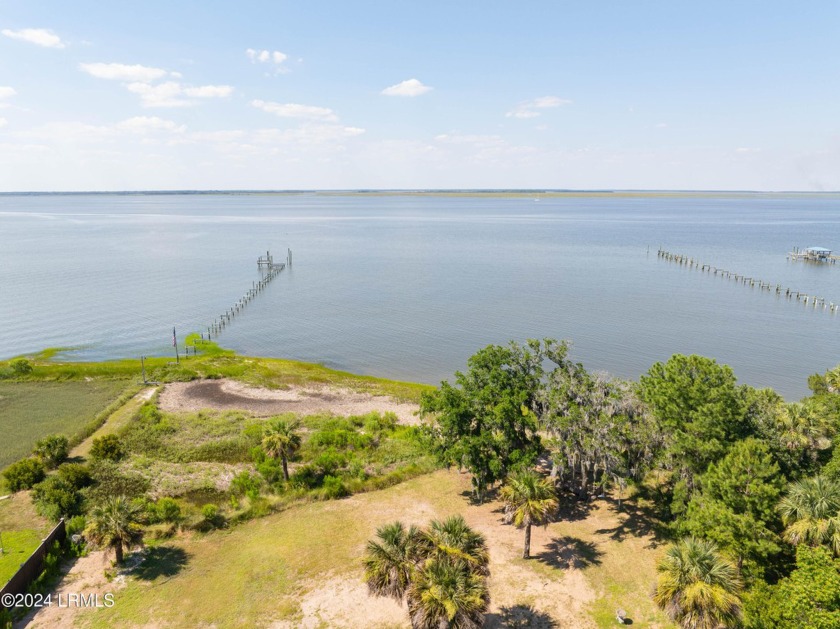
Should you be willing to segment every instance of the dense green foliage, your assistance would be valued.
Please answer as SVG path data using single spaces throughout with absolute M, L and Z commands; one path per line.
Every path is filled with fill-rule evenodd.
M 25 458 L 11 465 L 4 471 L 3 475 L 10 490 L 14 492 L 29 489 L 44 478 L 45 474 L 44 466 L 39 460 L 31 458 Z
M 66 459 L 69 452 L 69 441 L 67 437 L 63 435 L 50 435 L 36 442 L 32 453 L 43 462 L 45 466 L 51 469 L 57 467 Z
M 93 444 L 90 451 L 90 455 L 93 460 L 103 460 L 118 461 L 122 459 L 126 453 L 121 440 L 116 434 L 108 434 L 94 439 Z
M 545 373 L 543 364 L 549 361 L 559 366 L 565 362 L 567 344 L 548 340 L 530 341 L 524 346 L 513 342 L 506 346 L 488 346 L 469 358 L 467 373 L 456 372 L 456 386 L 443 381 L 436 391 L 424 395 L 421 400 L 421 414 L 436 417 L 431 442 L 442 462 L 466 467 L 472 473 L 475 495 L 482 500 L 488 486 L 503 479 L 514 467 L 530 465 L 541 452 L 537 406 L 539 388 Z
M 483 536 L 472 530 L 460 516 L 453 516 L 443 521 L 433 520 L 426 530 L 414 526 L 407 528 L 399 521 L 377 529 L 377 539 L 368 542 L 364 560 L 365 576 L 370 594 L 390 597 L 407 604 L 412 627 L 427 629 L 437 629 L 441 627 L 462 627 L 467 629 L 483 626 L 485 613 L 489 606 L 489 553 Z

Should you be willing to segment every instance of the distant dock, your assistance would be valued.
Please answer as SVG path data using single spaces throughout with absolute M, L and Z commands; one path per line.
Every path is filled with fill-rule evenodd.
M 660 248 L 657 253 L 659 259 L 674 263 L 689 269 L 694 269 L 722 279 L 729 280 L 753 288 L 757 288 L 761 291 L 766 291 L 771 294 L 807 305 L 811 305 L 815 309 L 820 309 L 830 312 L 833 316 L 840 308 L 840 304 L 815 295 L 811 295 L 785 287 L 780 284 L 771 284 L 760 279 L 739 274 L 701 262 L 691 257 L 666 251 Z
M 826 248 L 820 247 L 810 247 L 803 249 L 794 246 L 793 250 L 786 255 L 788 259 L 794 261 L 803 261 L 817 263 L 822 263 L 835 264 L 840 258 L 840 256 L 832 255 L 832 251 Z

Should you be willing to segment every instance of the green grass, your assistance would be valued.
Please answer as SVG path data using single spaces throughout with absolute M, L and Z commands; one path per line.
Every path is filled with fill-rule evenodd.
M 37 440 L 51 434 L 64 434 L 71 438 L 84 430 L 87 424 L 126 389 L 127 383 L 123 380 L 88 380 L 59 382 L 9 381 L 0 382 L 0 434 L 4 435 L 0 443 L 0 468 L 4 468 L 15 461 L 28 455 Z
M 362 558 L 365 544 L 382 524 L 400 519 L 407 523 L 426 524 L 429 519 L 460 513 L 487 537 L 491 550 L 491 599 L 497 607 L 530 604 L 539 612 L 551 613 L 558 626 L 589 626 L 593 620 L 601 627 L 615 627 L 614 609 L 623 606 L 638 627 L 672 627 L 649 599 L 656 559 L 662 550 L 653 546 L 637 510 L 618 514 L 611 503 L 600 502 L 579 519 L 555 523 L 534 531 L 534 557 L 527 561 L 521 559 L 522 532 L 502 524 L 498 503 L 473 506 L 463 495 L 469 491 L 469 476 L 440 470 L 379 492 L 358 495 L 346 500 L 300 504 L 286 510 L 230 529 L 205 535 L 182 536 L 158 545 L 124 588 L 117 591 L 115 607 L 82 614 L 79 626 L 261 627 L 284 621 L 294 627 L 303 624 L 307 595 L 335 586 L 346 602 L 358 605 L 337 620 L 322 609 L 316 612 L 322 626 L 359 626 L 352 613 L 364 613 L 367 594 L 362 581 Z M 539 544 L 557 537 L 573 537 L 580 561 L 570 566 L 568 552 L 542 558 Z M 568 582 L 583 582 L 594 600 L 566 608 L 563 597 L 577 591 Z M 395 626 L 408 627 L 408 618 L 404 607 L 388 620 Z M 329 608 L 330 600 L 321 600 Z
M 0 586 L 4 585 L 17 571 L 21 565 L 38 546 L 41 541 L 41 536 L 37 530 L 29 529 L 14 531 L 0 531 L 4 551 L 0 556 Z
M 29 498 L 28 492 L 22 492 L 0 501 L 0 535 L 6 552 L 0 557 L 0 585 L 4 584 L 15 573 L 19 567 L 39 544 L 41 540 L 50 529 L 49 523 L 38 515 Z

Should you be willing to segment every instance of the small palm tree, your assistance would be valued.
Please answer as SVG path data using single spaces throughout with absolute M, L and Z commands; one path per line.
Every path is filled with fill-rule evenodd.
M 656 569 L 660 572 L 653 600 L 676 623 L 685 629 L 714 629 L 737 626 L 741 615 L 741 601 L 739 596 L 742 585 L 735 565 L 720 556 L 715 543 L 690 537 L 670 547 Z
M 142 539 L 142 532 L 137 521 L 138 515 L 138 508 L 130 503 L 125 496 L 108 497 L 104 503 L 94 506 L 89 515 L 89 522 L 85 530 L 85 536 L 95 544 L 113 547 L 115 551 L 116 563 L 120 564 L 123 560 L 123 546 L 128 547 Z
M 288 466 L 287 462 L 301 446 L 301 437 L 296 431 L 299 426 L 298 422 L 291 422 L 281 418 L 275 418 L 267 427 L 265 435 L 262 440 L 262 445 L 267 455 L 275 459 L 280 458 L 282 462 L 282 467 L 285 480 L 289 480 Z
M 486 577 L 471 571 L 466 563 L 459 561 L 454 562 L 443 558 L 427 560 L 414 576 L 407 591 L 409 614 L 413 629 L 478 629 L 484 625 L 484 614 L 489 607 L 490 600 Z
M 411 576 L 419 559 L 421 531 L 413 525 L 407 529 L 400 521 L 380 527 L 377 531 L 379 541 L 369 540 L 364 561 L 365 577 L 370 593 L 379 596 L 388 596 L 402 602 L 411 580 Z
M 448 558 L 454 562 L 463 562 L 468 565 L 471 571 L 484 575 L 489 574 L 489 554 L 485 538 L 479 533 L 472 530 L 461 515 L 455 515 L 443 520 L 432 520 L 422 539 L 424 557 L 441 559 Z
M 804 543 L 810 546 L 829 545 L 836 554 L 840 555 L 840 484 L 820 475 L 792 483 L 787 492 L 780 502 L 778 508 L 786 528 L 784 538 L 793 545 Z
M 525 528 L 525 538 L 523 558 L 527 560 L 530 556 L 531 524 L 543 525 L 548 523 L 554 515 L 558 507 L 558 503 L 553 485 L 550 480 L 542 478 L 529 469 L 515 474 L 509 477 L 507 483 L 501 490 L 501 497 L 505 504 L 505 519 L 508 523 L 512 523 L 518 528 Z

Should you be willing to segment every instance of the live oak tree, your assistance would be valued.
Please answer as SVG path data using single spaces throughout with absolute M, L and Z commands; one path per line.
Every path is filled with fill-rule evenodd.
M 531 464 L 541 452 L 538 416 L 538 394 L 545 375 L 545 363 L 562 364 L 568 349 L 567 343 L 547 339 L 543 341 L 531 340 L 523 345 L 512 342 L 506 346 L 490 345 L 470 357 L 466 373 L 456 372 L 455 385 L 443 381 L 437 390 L 421 397 L 421 414 L 435 419 L 430 429 L 433 448 L 443 462 L 464 467 L 471 472 L 474 492 L 477 500 L 483 500 L 489 486 L 504 478 L 512 468 Z

